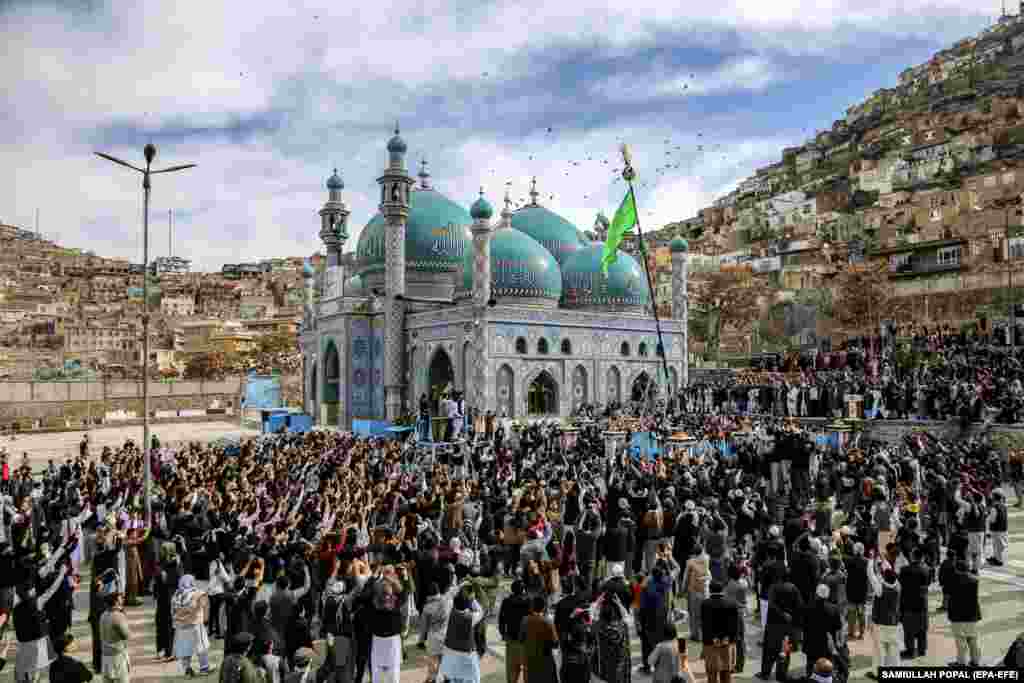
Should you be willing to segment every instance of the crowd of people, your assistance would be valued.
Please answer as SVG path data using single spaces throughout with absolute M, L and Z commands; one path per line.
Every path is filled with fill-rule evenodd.
M 147 519 L 142 488 L 143 452 L 134 442 L 96 452 L 85 439 L 78 455 L 33 474 L 26 455 L 17 467 L 3 454 L 3 503 L 0 507 L 0 612 L 18 681 L 34 681 L 48 668 L 51 680 L 89 680 L 93 673 L 68 654 L 74 590 L 88 580 L 92 671 L 109 681 L 131 680 L 133 628 L 125 613 L 153 596 L 156 640 L 146 648 L 192 677 L 211 674 L 210 651 L 223 639 L 222 681 L 398 682 L 412 647 L 426 651 L 430 682 L 479 682 L 493 623 L 504 643 L 507 681 L 538 683 L 596 678 L 606 683 L 628 683 L 638 674 L 657 682 L 694 681 L 689 659 L 700 658 L 709 681 L 730 681 L 760 647 L 758 677 L 840 683 L 850 677 L 849 641 L 872 637 L 878 666 L 905 664 L 929 652 L 928 588 L 937 582 L 957 644 L 956 667 L 981 665 L 979 571 L 1008 561 L 1008 502 L 999 483 L 1013 481 L 1020 507 L 1023 460 L 1014 452 L 1008 462 L 982 438 L 948 442 L 921 432 L 891 445 L 857 441 L 837 450 L 823 447 L 792 420 L 759 417 L 752 426 L 758 441 L 729 453 L 675 451 L 648 458 L 629 447 L 610 453 L 603 436 L 607 421 L 597 409 L 570 446 L 536 426 L 511 434 L 495 420 L 479 433 L 470 422 L 449 432 L 464 439 L 440 447 L 319 430 L 219 444 L 152 445 L 152 517 Z M 722 431 L 722 419 L 696 412 L 633 421 L 666 431 Z M 806 663 L 801 671 L 789 671 L 797 651 Z M 633 653 L 632 633 L 639 634 L 640 653 Z
M 918 334 L 904 348 L 867 339 L 841 351 L 762 359 L 758 368 L 722 380 L 692 383 L 683 394 L 688 412 L 757 414 L 798 417 L 845 417 L 848 398 L 856 396 L 862 416 L 871 419 L 899 419 L 984 421 L 990 419 L 1000 423 L 1019 423 L 1024 415 L 1024 352 L 1015 347 L 993 345 L 990 338 L 974 337 L 935 329 L 931 334 Z

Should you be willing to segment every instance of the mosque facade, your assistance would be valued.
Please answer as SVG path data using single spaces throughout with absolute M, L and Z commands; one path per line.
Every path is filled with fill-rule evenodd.
M 345 252 L 349 213 L 342 197 L 344 184 L 336 172 L 327 180 L 328 200 L 320 211 L 320 236 L 327 252 L 320 297 L 314 304 L 315 274 L 308 263 L 304 269 L 305 313 L 299 341 L 304 361 L 306 409 L 320 424 L 349 429 L 355 420 L 392 421 L 416 413 L 423 394 L 433 406 L 446 387 L 463 393 L 468 411 L 520 419 L 566 417 L 580 404 L 630 400 L 651 395 L 662 367 L 644 267 L 623 251 L 605 273 L 601 270 L 602 241 L 591 241 L 571 223 L 539 203 L 535 179 L 529 204 L 513 212 L 508 195 L 498 216 L 482 193 L 468 210 L 434 188 L 424 165 L 415 182 L 406 169 L 406 145 L 397 130 L 387 145 L 388 165 L 378 179 L 380 207 L 359 236 L 353 256 Z M 687 243 L 679 238 L 672 243 L 672 318 L 660 321 L 670 391 L 687 384 L 686 287 Z M 603 215 L 595 226 L 600 237 L 608 227 Z

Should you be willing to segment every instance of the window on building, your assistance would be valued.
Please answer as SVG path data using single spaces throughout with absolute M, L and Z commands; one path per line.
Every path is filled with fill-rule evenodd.
M 527 354 L 527 343 L 525 338 L 520 337 L 516 339 L 515 346 L 515 352 L 519 354 Z
M 572 355 L 572 347 L 570 339 L 564 339 L 561 344 L 561 350 L 563 354 L 568 355 Z
M 942 220 L 942 212 L 940 208 L 932 208 L 929 213 L 929 219 L 934 222 Z
M 1007 239 L 1007 254 L 1009 259 L 1015 259 L 1024 258 L 1024 237 L 1016 237 Z
M 1009 185 L 1015 183 L 1015 174 L 1012 170 L 1008 172 L 1004 173 L 1002 177 L 1002 181 L 1004 185 Z
M 620 355 L 625 356 L 630 356 L 630 347 L 628 342 L 622 342 L 620 349 Z
M 890 268 L 893 271 L 897 271 L 909 267 L 911 254 L 909 253 L 902 253 L 889 256 Z
M 956 265 L 960 263 L 961 255 L 961 247 L 959 246 L 946 247 L 939 249 L 937 253 L 937 263 L 940 265 Z
M 638 355 L 642 357 L 646 357 L 648 355 L 648 351 L 647 346 L 645 342 L 641 342 L 638 346 Z
M 927 141 L 931 141 L 935 139 L 935 131 L 931 130 L 925 132 L 924 139 Z
M 542 337 L 538 340 L 537 349 L 538 354 L 544 355 L 548 354 L 549 348 L 548 343 L 546 339 Z
M 997 177 L 993 175 L 994 176 L 989 176 L 985 177 L 983 182 L 985 187 L 994 187 L 997 183 Z

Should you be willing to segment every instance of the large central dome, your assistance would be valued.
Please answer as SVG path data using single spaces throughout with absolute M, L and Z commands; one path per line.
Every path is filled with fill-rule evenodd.
M 517 230 L 507 227 L 500 227 L 491 234 L 490 245 L 491 275 L 491 294 L 496 298 L 542 299 L 557 303 L 562 293 L 562 275 L 556 259 L 537 241 Z M 473 255 L 468 253 L 464 263 L 462 290 L 470 293 L 473 288 Z
M 511 219 L 512 227 L 537 241 L 553 255 L 560 266 L 582 246 L 577 228 L 564 218 L 544 207 L 536 204 L 530 204 L 513 213 Z
M 470 248 L 472 238 L 468 227 L 472 222 L 470 215 L 463 207 L 431 188 L 418 188 L 410 193 L 410 211 L 406 226 L 405 255 L 407 269 L 434 272 L 451 272 L 458 269 Z M 358 269 L 363 274 L 384 269 L 386 261 L 385 238 L 385 219 L 379 212 L 369 222 L 361 233 L 356 250 Z

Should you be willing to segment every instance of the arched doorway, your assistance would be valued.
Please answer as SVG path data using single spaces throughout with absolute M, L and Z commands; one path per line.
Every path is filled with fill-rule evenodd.
M 452 362 L 447 352 L 439 348 L 434 354 L 429 367 L 429 397 L 431 402 L 433 415 L 438 415 L 440 400 L 444 392 L 454 388 L 455 375 Z
M 635 402 L 652 402 L 656 394 L 656 387 L 648 374 L 645 370 L 638 375 L 633 382 L 631 389 L 631 400 Z
M 606 403 L 619 402 L 621 386 L 621 379 L 620 374 L 617 368 L 613 366 L 608 369 L 606 379 Z
M 546 371 L 542 371 L 531 383 L 528 389 L 527 400 L 527 415 L 558 415 L 558 386 L 553 377 Z
M 309 391 L 308 395 L 309 399 L 309 409 L 312 414 L 316 415 L 317 411 L 318 398 L 317 389 L 318 385 L 317 376 L 318 367 L 315 361 L 311 364 L 311 370 L 309 380 Z
M 337 404 L 339 399 L 340 360 L 337 349 L 333 341 L 328 341 L 324 356 L 324 371 L 323 402 Z
M 581 364 L 573 370 L 573 381 L 572 385 L 573 397 L 573 407 L 575 409 L 588 402 L 588 381 L 586 369 Z
M 469 388 L 474 378 L 469 376 L 472 369 L 472 357 L 471 359 L 472 349 L 470 341 L 465 341 L 462 347 L 460 362 L 460 385 L 465 395 L 469 395 Z
M 498 413 L 498 417 L 515 417 L 514 402 L 515 395 L 514 377 L 514 373 L 509 365 L 504 364 L 499 368 L 496 378 L 496 390 Z

